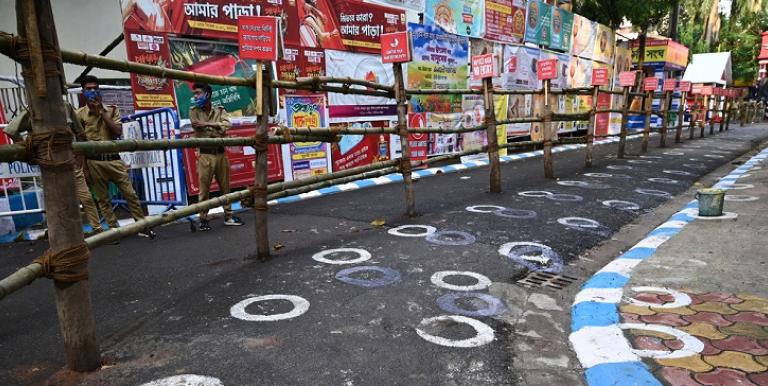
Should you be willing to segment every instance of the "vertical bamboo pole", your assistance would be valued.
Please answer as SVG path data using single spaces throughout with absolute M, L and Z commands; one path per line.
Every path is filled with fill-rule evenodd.
M 722 95 L 721 100 L 722 106 L 721 119 L 718 130 L 718 132 L 723 132 L 725 128 L 725 122 L 728 109 L 729 105 L 728 104 L 728 98 Z
M 687 99 L 687 91 L 682 91 L 678 111 L 676 130 L 675 139 L 675 143 L 681 143 L 682 132 L 684 120 L 685 106 Z
M 705 127 L 707 123 L 707 119 L 709 115 L 709 111 L 710 105 L 709 96 L 703 94 L 702 99 L 702 107 L 703 115 L 701 121 L 700 134 L 700 138 L 703 138 L 705 135 Z
M 623 104 L 620 131 L 619 141 L 617 154 L 617 158 L 621 159 L 624 158 L 625 154 L 627 131 L 629 110 L 631 102 L 629 95 L 630 87 L 625 86 L 623 89 Z
M 643 135 L 642 140 L 641 149 L 642 154 L 648 151 L 648 147 L 650 132 L 650 123 L 652 114 L 652 107 L 653 91 L 646 92 L 644 110 L 645 114 Z
M 739 102 L 739 118 L 740 122 L 739 125 L 740 127 L 744 127 L 746 123 L 746 115 L 747 117 L 746 110 L 746 103 L 742 98 Z
M 32 114 L 32 134 L 37 135 L 58 133 L 71 136 L 66 120 L 66 112 L 62 97 L 65 92 L 59 77 L 64 74 L 49 75 L 61 68 L 61 59 L 50 0 L 17 0 L 16 5 L 19 34 L 28 44 L 30 58 L 37 56 L 43 60 L 42 77 L 40 71 L 30 71 L 29 63 L 22 63 L 22 73 L 28 85 L 38 85 L 34 92 L 27 90 L 29 109 Z M 64 348 L 66 365 L 71 371 L 91 371 L 100 367 L 101 363 L 92 310 L 89 280 L 74 282 L 54 281 L 55 299 Z M 72 167 L 52 168 L 43 166 L 41 172 L 46 194 L 44 195 L 50 248 L 54 253 L 84 243 L 79 205 L 75 189 L 75 181 Z M 38 146 L 38 154 L 58 162 L 73 159 L 71 143 L 64 146 L 49 147 L 44 145 Z M 33 47 L 53 47 L 54 56 L 37 51 Z M 69 271 L 76 274 L 87 270 L 87 263 Z
M 592 106 L 590 112 L 590 119 L 586 139 L 586 150 L 585 167 L 591 167 L 593 163 L 593 148 L 594 136 L 596 121 L 596 114 L 599 90 L 599 86 L 594 86 L 592 98 Z
M 734 108 L 735 99 L 732 95 L 727 99 L 729 100 L 727 114 L 727 119 L 725 123 L 725 130 L 728 131 L 730 126 L 730 121 L 732 118 L 732 116 Z
M 671 95 L 671 91 L 666 91 L 664 97 L 661 111 L 663 120 L 660 134 L 660 138 L 659 147 L 662 148 L 666 147 L 666 143 L 668 131 L 668 124 L 670 105 Z
M 550 82 L 547 78 L 544 82 L 544 114 L 542 123 L 543 127 L 544 146 L 543 148 L 544 170 L 545 177 L 550 178 L 554 178 L 552 154 L 552 139 L 553 135 L 551 126 L 552 116 L 552 111 L 549 99 Z
M 267 145 L 269 110 L 271 94 L 268 82 L 264 82 L 264 74 L 265 68 L 271 74 L 270 66 L 261 62 L 257 62 L 256 82 L 255 86 L 257 95 L 256 102 L 256 111 L 258 118 L 258 124 L 256 135 L 262 148 L 256 151 L 254 186 L 254 209 L 256 248 L 257 259 L 264 260 L 270 257 L 270 249 L 268 235 L 268 224 L 267 219 L 268 215 L 267 196 L 268 167 L 267 156 L 268 152 Z
M 699 95 L 694 93 L 693 104 L 689 110 L 690 111 L 689 132 L 689 138 L 690 140 L 694 139 L 694 134 L 696 126 L 696 123 L 699 117 L 699 106 L 698 108 Z
M 403 179 L 405 192 L 406 214 L 412 217 L 416 215 L 415 202 L 412 180 L 409 137 L 407 125 L 407 102 L 402 64 L 400 63 L 393 63 L 393 71 L 395 79 L 395 96 L 397 105 L 398 123 L 398 134 L 400 138 L 402 156 L 401 160 L 400 169 Z
M 709 131 L 709 135 L 714 135 L 714 127 L 715 119 L 714 119 L 717 113 L 717 109 L 718 105 L 717 101 L 717 97 L 712 96 L 711 98 L 710 96 L 710 104 L 709 102 L 710 110 Z
M 488 142 L 488 154 L 490 166 L 490 193 L 501 193 L 501 187 L 500 164 L 498 146 L 498 141 L 496 129 L 495 106 L 493 92 L 492 78 L 483 78 L 483 87 L 485 111 L 485 121 L 487 125 L 486 131 Z

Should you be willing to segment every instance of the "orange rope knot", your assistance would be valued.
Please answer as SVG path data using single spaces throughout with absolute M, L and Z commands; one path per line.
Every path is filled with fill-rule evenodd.
M 268 136 L 266 135 L 258 135 L 258 134 L 254 136 L 254 147 L 257 152 L 266 152 L 268 148 Z
M 252 208 L 256 210 L 265 211 L 267 210 L 266 199 L 267 193 L 267 189 L 262 187 L 251 186 L 247 189 L 251 192 L 251 195 L 246 197 L 241 200 L 241 205 Z M 256 201 L 257 196 L 259 198 L 264 198 L 259 202 L 263 201 L 263 204 L 256 204 L 257 200 Z
M 86 244 L 83 243 L 76 246 L 54 252 L 49 249 L 41 256 L 32 261 L 42 265 L 44 276 L 57 281 L 68 282 L 76 282 L 88 279 L 89 275 L 87 268 L 87 263 L 90 257 L 90 252 Z M 86 265 L 80 272 L 73 272 L 74 268 Z
M 291 142 L 293 141 L 293 136 L 290 130 L 287 126 L 281 126 L 281 133 L 283 137 L 286 141 Z
M 52 132 L 44 133 L 33 133 L 28 135 L 25 141 L 25 145 L 27 154 L 27 162 L 31 164 L 37 164 L 44 168 L 55 169 L 64 169 L 73 168 L 74 155 L 63 161 L 56 161 L 52 158 L 54 153 L 67 147 L 71 147 L 72 141 L 72 134 L 66 131 L 56 129 Z

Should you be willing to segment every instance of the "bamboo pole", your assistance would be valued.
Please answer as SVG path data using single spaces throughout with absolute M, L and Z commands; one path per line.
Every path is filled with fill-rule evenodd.
M 714 128 L 715 118 L 717 110 L 717 101 L 716 97 L 712 96 L 709 99 L 708 107 L 709 105 L 710 107 L 709 132 L 709 135 L 714 135 Z
M 699 110 L 699 95 L 694 93 L 694 100 L 692 108 L 690 110 L 689 133 L 689 138 L 690 140 L 694 139 L 696 123 L 698 120 L 700 115 Z
M 32 263 L 24 267 L 23 267 L 0 281 L 0 300 L 4 299 L 5 297 L 29 284 L 43 275 L 43 270 L 42 265 L 38 263 Z
M 487 128 L 486 132 L 488 144 L 488 155 L 490 166 L 490 193 L 501 193 L 501 170 L 500 166 L 498 140 L 496 130 L 495 104 L 493 91 L 492 78 L 483 78 L 483 91 L 485 110 L 485 120 Z
M 619 159 L 623 159 L 625 155 L 628 120 L 628 112 L 630 108 L 631 101 L 629 96 L 629 92 L 630 86 L 624 86 L 623 89 L 623 102 L 622 117 L 620 129 L 619 144 L 618 143 L 617 158 Z
M 292 134 L 324 136 L 333 135 L 355 135 L 378 134 L 397 134 L 397 128 L 385 127 L 336 127 L 332 128 L 324 127 L 323 128 L 317 127 L 309 127 L 305 128 L 284 128 Z
M 678 112 L 676 130 L 675 139 L 675 143 L 682 143 L 682 138 L 681 140 L 684 120 L 685 106 L 687 99 L 687 91 L 682 91 L 678 108 Z
M 405 203 L 407 216 L 412 217 L 416 215 L 415 200 L 411 173 L 412 167 L 410 145 L 410 134 L 407 125 L 408 121 L 407 116 L 407 93 L 405 85 L 402 63 L 393 63 L 393 71 L 395 79 L 395 94 L 397 106 L 398 122 L 398 134 L 400 139 L 401 151 L 401 162 L 400 171 L 402 175 L 404 184 Z
M 649 139 L 650 133 L 650 127 L 652 104 L 652 99 L 653 91 L 646 92 L 645 101 L 645 112 L 644 125 L 642 141 L 641 148 L 641 152 L 643 153 L 647 152 L 648 148 Z
M 723 108 L 721 114 L 721 120 L 719 126 L 718 132 L 723 132 L 725 128 L 725 121 L 728 108 L 728 100 L 729 99 L 724 96 L 721 97 L 721 102 L 723 106 Z
M 321 77 L 317 76 L 315 77 L 298 77 L 295 83 L 300 86 L 303 85 L 317 86 L 317 85 L 333 83 L 345 85 L 356 85 L 377 90 L 384 91 L 391 93 L 394 93 L 394 87 L 364 80 L 354 79 L 350 77 L 335 77 L 323 76 Z
M 592 106 L 589 115 L 589 125 L 587 131 L 586 142 L 585 167 L 591 167 L 593 163 L 593 145 L 596 121 L 596 115 L 598 99 L 599 86 L 595 86 L 592 97 Z
M 734 108 L 734 105 L 736 102 L 735 98 L 732 97 L 728 99 L 730 100 L 728 111 L 727 114 L 727 119 L 725 125 L 725 130 L 728 131 L 730 126 L 730 121 L 731 121 Z
M 544 103 L 543 128 L 543 155 L 544 173 L 546 178 L 554 178 L 552 155 L 552 142 L 553 138 L 552 129 L 552 111 L 550 105 L 549 96 L 550 80 L 544 80 Z
M 668 131 L 668 124 L 669 114 L 671 99 L 671 92 L 667 90 L 664 94 L 663 104 L 661 112 L 662 120 L 662 126 L 660 132 L 660 136 L 659 147 L 662 148 L 666 147 L 666 143 Z
M 257 148 L 255 163 L 255 173 L 253 191 L 256 251 L 256 257 L 260 260 L 264 260 L 270 257 L 270 249 L 268 235 L 268 209 L 267 202 L 268 168 L 267 154 L 268 150 L 266 144 L 261 148 Z M 268 63 L 257 62 L 257 79 L 255 87 L 257 94 L 262 94 L 261 98 L 257 97 L 257 103 L 261 103 L 261 108 L 257 108 L 257 111 L 261 110 L 261 114 L 258 115 L 258 124 L 256 132 L 256 137 L 266 140 L 268 136 L 268 123 L 269 117 L 268 113 L 272 95 L 268 83 L 263 81 L 263 76 L 265 69 L 261 68 L 264 63 L 269 76 L 266 78 L 271 79 L 271 65 Z
M 396 165 L 382 169 L 369 171 L 344 177 L 337 178 L 289 189 L 274 193 L 268 195 L 268 199 L 272 200 L 288 196 L 291 196 L 313 191 L 326 187 L 347 183 L 363 179 L 374 178 L 395 173 L 400 169 Z
M 42 88 L 35 88 L 35 93 L 27 88 L 29 108 L 32 112 L 32 135 L 56 134 L 71 138 L 66 121 L 66 111 L 61 95 L 65 92 L 59 75 L 50 76 L 48 71 L 57 71 L 62 67 L 57 53 L 58 43 L 50 0 L 16 0 L 18 33 L 25 38 L 30 47 L 46 47 L 54 52 L 42 56 L 44 66 L 42 75 L 37 71 L 31 71 L 28 64 L 22 62 L 22 71 L 26 84 L 45 84 Z M 92 312 L 89 279 L 73 282 L 54 280 L 55 299 L 67 368 L 74 371 L 92 371 L 102 366 L 95 330 L 95 324 Z M 82 225 L 76 193 L 73 168 L 48 167 L 41 168 L 42 180 L 47 192 L 57 192 L 44 195 L 47 218 L 50 251 L 57 252 L 75 247 L 83 243 Z M 73 156 L 71 142 L 60 145 L 56 144 L 48 146 L 41 144 L 36 147 L 40 157 L 56 162 L 68 162 Z M 87 261 L 81 265 L 70 269 L 68 273 L 76 274 L 87 272 L 88 265 Z M 27 268 L 31 271 L 22 276 L 30 279 L 37 268 Z M 40 53 L 30 50 L 28 54 L 32 57 Z

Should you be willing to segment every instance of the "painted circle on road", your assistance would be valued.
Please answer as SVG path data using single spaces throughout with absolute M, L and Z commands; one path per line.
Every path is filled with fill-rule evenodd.
M 481 274 L 468 271 L 440 271 L 433 274 L 430 279 L 433 284 L 441 288 L 457 291 L 475 291 L 482 290 L 490 286 L 492 282 L 489 278 Z M 451 276 L 465 276 L 473 278 L 477 280 L 477 283 L 472 285 L 458 285 L 446 283 L 445 279 Z
M 607 207 L 622 210 L 639 210 L 640 208 L 638 204 L 633 202 L 626 201 L 620 200 L 607 200 L 602 202 L 602 204 Z
M 639 158 L 648 159 L 662 159 L 665 157 L 660 156 L 646 155 L 640 155 Z
M 246 321 L 255 321 L 264 322 L 284 320 L 296 317 L 302 315 L 309 309 L 310 303 L 305 299 L 301 297 L 293 295 L 288 295 L 274 294 L 272 295 L 266 295 L 251 297 L 240 302 L 231 307 L 230 312 L 231 316 Z M 246 308 L 253 303 L 267 300 L 287 300 L 293 304 L 293 309 L 288 312 L 278 314 L 266 315 L 255 315 L 247 312 Z
M 760 198 L 756 196 L 744 195 L 730 195 L 726 194 L 724 198 L 726 200 L 724 201 L 744 202 L 755 201 L 759 199 Z
M 686 154 L 684 152 L 672 151 L 669 151 L 661 153 L 665 155 L 676 156 L 682 156 Z
M 405 237 L 424 237 L 436 232 L 436 228 L 432 226 L 424 225 L 402 225 L 388 230 L 388 234 L 396 236 Z M 407 229 L 422 229 L 425 231 L 416 233 L 402 232 Z
M 600 223 L 594 220 L 586 218 L 578 217 L 564 217 L 558 219 L 557 222 L 561 224 L 569 227 L 584 228 L 594 229 L 600 227 Z
M 519 192 L 518 195 L 526 197 L 544 197 L 553 195 L 554 193 L 547 191 L 526 191 L 522 192 Z
M 492 213 L 498 216 L 507 218 L 526 219 L 531 219 L 537 217 L 537 213 L 531 210 L 517 209 L 503 208 Z
M 606 173 L 585 173 L 582 175 L 589 177 L 604 178 L 608 178 L 613 176 L 612 174 Z
M 632 170 L 633 168 L 632 166 L 626 165 L 608 165 L 607 167 L 608 169 L 617 170 Z
M 707 166 L 698 164 L 694 164 L 686 163 L 684 164 L 682 164 L 682 166 L 687 168 L 701 170 L 707 169 Z
M 677 170 L 665 170 L 667 169 L 663 170 L 663 173 L 675 175 L 687 176 L 691 176 L 694 175 L 693 173 L 685 171 Z
M 654 163 L 654 162 L 650 160 L 638 159 L 631 159 L 626 161 L 629 163 L 634 164 L 650 164 Z
M 445 311 L 452 314 L 474 317 L 483 317 L 500 315 L 506 311 L 506 307 L 501 300 L 491 295 L 483 293 L 476 293 L 471 292 L 467 293 L 451 293 L 443 295 L 437 299 L 438 306 Z M 456 303 L 462 299 L 477 299 L 485 303 L 485 307 L 474 310 L 464 308 Z
M 578 195 L 568 194 L 551 194 L 553 195 L 546 196 L 546 198 L 554 201 L 571 202 L 575 202 L 582 201 L 583 199 L 584 198 Z
M 146 383 L 141 384 L 140 386 L 222 386 L 224 385 L 220 379 L 212 377 L 193 374 L 181 374 L 159 379 Z
M 732 183 L 730 184 L 723 184 L 722 188 L 724 189 L 733 190 L 741 190 L 754 188 L 753 184 L 733 183 Z
M 489 343 L 494 340 L 494 332 L 492 328 L 484 323 L 472 318 L 456 315 L 444 315 L 435 317 L 423 319 L 416 329 L 417 334 L 428 342 L 447 347 L 463 348 L 478 347 Z M 462 340 L 450 339 L 434 335 L 424 330 L 435 324 L 445 325 L 450 323 L 455 324 L 465 324 L 473 328 L 477 334 L 474 337 Z
M 557 181 L 558 185 L 574 187 L 586 187 L 590 185 L 590 183 L 585 181 L 561 180 L 563 181 Z
M 458 246 L 469 245 L 475 242 L 476 237 L 466 232 L 447 230 L 445 231 L 438 231 L 427 236 L 426 241 L 439 245 L 454 246 Z
M 505 207 L 494 205 L 476 205 L 472 206 L 469 206 L 465 208 L 467 211 L 475 213 L 492 213 L 496 211 L 506 209 Z
M 550 247 L 543 244 L 532 242 L 510 242 L 504 244 L 498 249 L 498 253 L 527 268 L 532 271 L 540 271 L 554 273 L 558 273 L 562 270 L 563 258 Z
M 703 157 L 719 159 L 726 158 L 726 157 L 722 155 L 712 154 L 707 154 Z
M 634 330 L 659 332 L 673 336 L 679 341 L 683 343 L 683 347 L 679 349 L 671 351 L 661 350 L 639 349 L 630 349 L 637 355 L 644 358 L 667 359 L 675 359 L 689 357 L 700 353 L 705 348 L 704 344 L 700 340 L 688 333 L 665 325 L 637 323 L 621 323 L 617 326 L 624 330 Z
M 731 153 L 732 152 L 721 150 L 711 150 L 712 153 L 721 154 L 730 155 Z
M 369 252 L 363 249 L 357 248 L 338 248 L 321 251 L 317 253 L 312 256 L 312 259 L 323 263 L 335 265 L 354 264 L 369 260 L 372 256 Z M 359 256 L 357 258 L 348 260 L 333 260 L 326 258 L 326 256 L 338 253 L 349 253 L 356 254 Z
M 680 182 L 679 181 L 674 179 L 663 177 L 658 177 L 654 178 L 648 178 L 648 181 L 659 183 L 668 184 L 677 184 Z
M 390 268 L 375 266 L 356 266 L 339 271 L 335 276 L 335 278 L 345 283 L 368 288 L 372 288 L 384 286 L 400 281 L 401 277 L 399 272 Z M 376 272 L 381 274 L 381 276 L 373 279 L 360 279 L 352 277 L 352 275 L 361 272 Z
M 651 189 L 638 188 L 634 190 L 634 191 L 641 194 L 654 196 L 663 197 L 669 197 L 672 195 L 668 192 L 659 190 Z

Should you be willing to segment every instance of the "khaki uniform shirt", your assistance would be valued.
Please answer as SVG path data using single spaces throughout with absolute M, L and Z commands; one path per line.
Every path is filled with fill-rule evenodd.
M 32 129 L 30 114 L 29 110 L 24 110 L 5 127 L 4 132 L 14 140 L 14 142 L 21 143 L 23 140 L 23 133 L 31 133 Z M 80 141 L 84 140 L 84 129 L 79 120 L 76 111 L 70 104 L 65 102 L 65 107 L 67 112 L 66 121 L 76 139 Z
M 226 132 L 231 126 L 228 112 L 222 107 L 219 106 L 213 107 L 207 114 L 203 109 L 196 106 L 190 107 L 189 116 L 190 120 L 204 121 L 207 122 L 219 123 L 222 127 L 213 127 L 209 126 L 194 128 L 196 138 L 220 138 L 226 136 Z
M 77 117 L 84 129 L 86 136 L 89 141 L 108 141 L 118 139 L 112 133 L 102 118 L 100 114 L 92 114 L 88 106 L 84 106 L 76 110 Z M 121 126 L 121 116 L 118 107 L 113 105 L 104 105 L 110 120 Z

